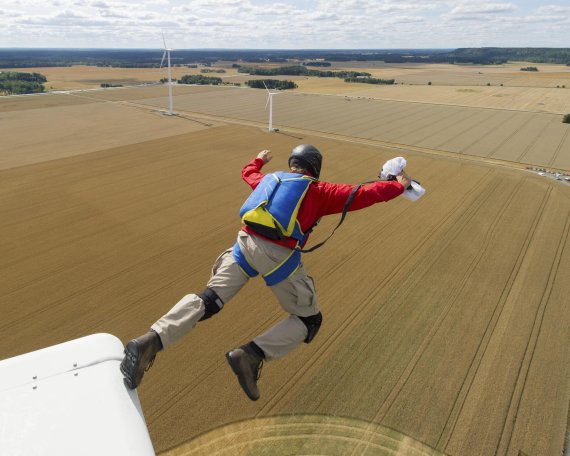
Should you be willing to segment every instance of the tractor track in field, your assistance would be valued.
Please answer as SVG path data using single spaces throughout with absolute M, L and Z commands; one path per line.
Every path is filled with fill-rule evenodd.
M 69 244 L 69 241 L 78 243 L 102 234 L 111 232 L 115 229 L 112 225 L 102 229 L 94 227 L 92 232 L 77 235 L 67 240 L 62 239 L 60 243 L 50 244 L 43 250 L 39 252 L 35 251 L 27 256 L 21 257 L 5 264 L 3 264 L 1 269 L 9 268 L 15 264 L 20 262 L 37 258 L 38 254 L 58 251 L 62 247 Z M 28 281 L 19 283 L 17 288 L 13 289 L 7 288 L 3 289 L 3 295 L 5 296 L 20 290 L 52 275 L 67 270 L 68 266 L 62 265 L 60 267 L 51 269 L 40 276 L 35 276 Z M 121 220 L 123 224 L 128 224 L 145 218 L 151 213 L 156 213 L 169 211 L 183 204 L 184 200 L 180 201 L 174 201 L 167 205 L 162 205 L 160 212 L 153 208 L 149 208 L 147 213 L 140 213 L 130 218 Z M 145 238 L 149 239 L 157 235 L 162 231 L 168 230 L 172 229 L 174 225 L 166 225 L 161 228 L 145 235 L 144 238 L 139 238 L 135 242 L 140 243 Z M 118 213 L 122 213 L 125 208 L 131 205 L 115 208 Z M 74 262 L 74 269 L 87 259 Z M 205 215 L 208 210 L 204 210 Z M 185 223 L 181 221 L 179 224 Z
M 515 130 L 502 141 L 495 147 L 493 148 L 489 154 L 485 155 L 485 158 L 489 158 L 499 151 L 501 147 L 514 137 L 528 125 L 532 119 L 532 117 L 530 117 L 524 122 Z
M 438 315 L 434 320 L 428 333 L 424 336 L 422 341 L 411 357 L 388 395 L 370 423 L 380 423 L 387 415 L 397 399 L 423 354 L 432 341 L 446 317 L 455 304 L 458 297 L 468 281 L 473 271 L 480 262 L 489 247 L 493 233 L 495 232 L 501 217 L 497 217 L 486 231 L 481 248 L 472 260 L 464 275 L 460 278 L 450 294 Z M 470 215 L 461 218 L 462 222 L 460 226 L 453 229 L 454 236 L 445 243 L 448 244 L 460 235 L 463 230 L 467 228 L 471 219 L 475 217 L 476 213 L 492 195 L 498 184 L 489 189 L 487 199 L 483 197 L 478 203 L 475 208 L 471 207 L 464 211 Z M 432 260 L 431 264 L 417 269 L 426 271 L 436 262 L 443 253 L 443 249 L 439 249 L 434 246 L 434 250 L 439 252 L 439 255 L 428 255 Z M 515 187 L 503 204 L 499 212 L 507 206 L 517 192 Z M 353 454 L 364 454 L 367 449 L 366 445 L 360 453 L 356 453 L 359 448 L 355 448 Z M 407 288 L 410 284 L 406 286 L 402 285 L 401 288 Z M 415 279 L 420 280 L 420 275 Z M 517 188 L 521 185 L 520 181 Z
M 510 276 L 506 282 L 500 297 L 497 303 L 476 351 L 469 368 L 463 381 L 463 385 L 457 395 L 454 406 L 442 431 L 438 440 L 438 447 L 446 448 L 448 445 L 466 400 L 474 381 L 479 367 L 504 306 L 526 254 L 532 241 L 532 238 L 540 221 L 551 192 L 551 187 L 546 192 L 539 206 L 532 223 L 528 231 L 523 245 L 519 253 L 518 257 L 511 270 Z
M 461 130 L 457 133 L 446 138 L 445 140 L 434 145 L 434 150 L 446 150 L 445 148 L 441 149 L 444 145 L 453 141 L 459 137 L 463 136 L 466 131 L 477 128 L 481 125 L 489 120 L 488 117 L 483 117 L 482 119 L 473 124 L 468 125 L 467 127 Z M 479 112 L 475 112 L 475 115 L 479 115 Z
M 550 166 L 551 168 L 558 157 L 564 143 L 570 132 L 570 129 L 566 129 L 566 130 L 555 151 L 551 159 L 548 163 L 549 168 Z
M 516 161 L 519 162 L 524 159 L 524 158 L 532 148 L 539 140 L 544 134 L 545 130 L 546 129 L 542 129 L 542 131 L 534 137 L 532 141 L 529 142 L 518 157 Z
M 483 137 L 476 138 L 471 142 L 462 147 L 462 153 L 470 148 L 479 142 L 480 142 L 485 139 L 485 136 L 481 136 Z M 505 124 L 515 117 L 517 113 L 511 113 L 503 122 L 503 124 Z M 485 155 L 486 158 L 489 155 Z M 490 119 L 486 119 L 487 121 Z
M 441 122 L 445 122 L 448 119 L 457 115 L 454 111 L 440 118 L 437 118 L 433 121 L 423 125 L 419 128 L 415 129 L 414 133 L 417 133 L 419 131 L 426 129 L 430 129 L 432 126 L 437 124 Z M 426 139 L 427 139 L 433 135 L 431 134 L 427 134 L 429 135 L 423 137 L 418 140 L 414 140 L 415 143 L 420 143 Z
M 495 232 L 503 214 L 502 213 L 515 196 L 517 190 L 522 184 L 522 179 L 512 191 L 499 210 L 500 215 L 494 219 L 492 224 L 487 228 L 481 247 L 470 263 L 465 273 L 458 281 L 448 299 L 448 303 L 443 308 L 422 343 L 411 358 L 406 368 L 392 389 L 384 404 L 375 417 L 375 419 L 382 419 L 389 411 L 396 399 L 415 367 L 422 354 L 431 342 L 446 316 L 454 305 L 456 300 L 468 281 L 473 271 L 479 264 L 490 244 L 491 238 Z M 453 239 L 448 240 L 448 243 L 459 236 L 464 229 L 468 228 L 470 222 L 475 216 L 477 211 L 485 204 L 497 187 L 498 183 L 494 188 L 489 189 L 487 197 L 480 200 L 475 208 L 472 207 L 466 211 L 469 215 L 463 218 L 461 225 L 453 230 L 454 234 Z M 439 259 L 435 257 L 434 262 Z M 438 250 L 442 253 L 442 249 Z
M 464 206 L 464 201 L 460 201 L 456 206 L 445 218 L 443 222 L 433 228 L 420 239 L 416 241 L 415 246 L 405 262 L 400 264 L 377 286 L 371 292 L 368 298 L 366 298 L 366 304 L 362 304 L 360 312 L 354 313 L 341 325 L 336 329 L 315 353 L 311 356 L 309 364 L 312 366 L 317 365 L 319 361 L 331 351 L 334 344 L 328 342 L 342 339 L 342 334 L 347 333 L 361 322 L 365 315 L 368 315 L 367 311 L 376 303 L 371 297 L 376 295 L 378 290 L 387 287 L 389 283 L 393 282 L 413 259 L 415 253 L 423 247 L 426 241 L 432 236 L 439 226 L 447 221 L 458 217 L 457 212 Z M 259 412 L 256 416 L 273 412 L 277 405 L 303 377 L 310 375 L 310 369 L 295 373 L 289 384 L 283 385 L 281 389 L 275 392 L 272 398 Z M 479 185 L 474 185 L 468 193 L 474 193 Z M 384 302 L 376 312 L 380 311 L 385 305 Z
M 24 222 L 30 225 L 44 218 L 50 218 L 54 215 L 52 209 L 47 213 L 41 214 L 37 214 L 37 206 L 45 206 L 45 203 L 40 202 L 26 208 L 31 213 L 36 214 L 29 217 L 24 217 L 2 226 L 1 228 L 5 229 L 13 225 L 19 225 Z M 112 216 L 115 213 L 122 213 L 132 205 L 144 203 L 149 204 L 148 196 L 140 195 L 135 197 L 127 202 L 115 206 L 107 214 Z M 32 256 L 28 257 L 19 257 L 17 261 L 28 259 L 46 251 L 51 250 L 69 242 L 83 239 L 93 234 L 87 234 L 82 236 L 70 237 L 61 240 L 60 244 L 51 243 L 49 248 L 42 250 L 35 250 Z M 89 200 L 94 203 L 108 201 L 113 195 L 112 187 L 117 185 L 111 183 L 106 185 L 110 188 L 109 192 L 103 192 L 105 185 L 97 187 L 98 196 Z M 160 178 L 153 180 L 144 178 L 144 183 L 129 185 L 129 191 L 136 193 L 136 190 L 142 189 L 155 182 L 158 182 Z M 75 204 L 66 206 L 63 211 L 59 211 L 61 215 L 70 214 L 72 216 L 75 210 L 80 208 L 84 205 L 83 201 Z M 176 200 L 170 200 L 168 205 L 161 204 L 161 211 L 167 211 L 185 202 L 185 200 L 180 198 Z M 160 200 L 164 199 L 165 195 L 179 193 L 181 185 L 178 184 L 170 189 L 162 192 L 154 198 Z M 79 190 L 75 192 L 67 192 L 65 196 L 75 198 L 81 201 L 81 195 L 94 191 L 90 188 Z M 192 183 L 184 180 L 185 172 L 181 172 L 172 174 L 172 183 L 177 176 L 181 178 L 183 186 L 191 188 Z M 14 238 L 14 240 L 24 241 L 38 234 L 34 232 L 29 234 L 23 234 Z M 85 222 L 95 218 L 100 214 L 94 214 L 82 219 L 74 219 L 74 223 Z M 140 181 L 142 176 L 139 175 L 128 178 L 136 182 Z M 0 268 L 9 267 L 11 263 L 0 263 Z M 148 176 L 156 176 L 156 174 L 149 171 Z M 54 227 L 50 231 L 60 230 L 62 228 Z M 47 232 L 45 228 L 42 228 L 43 235 Z M 93 224 L 93 229 L 97 230 L 96 224 Z M 202 192 L 205 196 L 208 192 L 203 190 Z M 149 207 L 149 211 L 154 211 L 155 209 Z M 142 214 L 137 217 L 143 217 L 147 214 Z M 7 214 L 7 218 L 15 218 Z M 123 220 L 124 224 L 130 220 Z M 122 180 L 123 184 L 129 181 Z M 59 198 L 54 196 L 53 201 Z M 5 253 L 11 252 L 6 249 Z M 229 176 L 230 172 L 225 173 Z M 226 184 L 227 187 L 232 184 Z
M 570 228 L 570 213 L 566 218 L 563 234 L 559 242 L 558 247 L 549 272 L 547 285 L 545 289 L 533 320 L 531 333 L 526 346 L 523 359 L 520 365 L 517 375 L 517 379 L 510 397 L 508 411 L 506 415 L 500 440 L 495 451 L 497 455 L 508 454 L 511 448 L 513 432 L 522 397 L 524 392 L 530 369 L 534 356 L 537 343 L 542 329 L 542 325 L 547 306 L 550 301 L 550 297 L 555 279 L 558 274 L 560 262 L 568 240 Z
M 525 171 L 526 164 L 514 161 L 466 155 L 459 152 L 456 152 L 392 142 L 357 137 L 333 133 L 327 131 L 313 130 L 309 130 L 291 127 L 279 127 L 279 132 L 285 132 L 337 140 L 349 143 L 360 144 L 381 148 L 399 153 L 404 152 L 426 154 L 439 157 L 459 160 L 476 164 L 479 164 L 504 167 L 515 170 Z M 261 123 L 245 121 L 242 122 L 236 122 L 241 124 L 260 127 L 265 126 Z M 216 119 L 230 123 L 236 123 L 229 118 L 215 117 Z
M 358 134 L 350 135 L 337 134 L 329 131 L 314 129 L 305 129 L 287 126 L 279 126 L 274 124 L 274 127 L 279 127 L 279 131 L 329 138 L 354 143 L 363 144 L 380 147 L 396 151 L 401 151 L 418 152 L 450 158 L 454 158 L 478 163 L 496 165 L 520 170 L 525 168 L 525 164 L 520 163 L 530 148 L 538 139 L 541 135 L 537 135 L 533 141 L 528 145 L 516 161 L 500 159 L 495 159 L 488 156 L 483 157 L 470 155 L 466 155 L 460 152 L 447 151 L 442 149 L 425 147 L 379 140 L 358 137 Z M 226 123 L 266 128 L 265 122 L 261 122 L 240 118 L 215 115 L 205 112 L 179 110 L 178 114 L 189 120 L 200 122 L 199 118 Z M 137 107 L 149 111 L 158 109 L 152 105 L 137 104 Z M 460 123 L 476 115 L 477 111 L 459 120 L 455 124 Z M 426 139 L 439 133 L 437 132 L 415 142 L 418 143 L 425 141 Z M 461 135 L 464 131 L 446 140 L 443 144 Z M 407 112 L 406 107 L 402 111 Z M 484 123 L 485 119 L 478 123 Z M 210 125 L 206 121 L 205 125 Z
M 492 196 L 495 187 L 489 188 L 486 195 L 483 195 L 479 200 L 473 199 L 468 207 L 461 209 L 465 202 L 459 204 L 442 220 L 441 225 L 445 224 L 449 221 L 458 226 L 451 231 L 454 233 L 444 239 L 440 239 L 434 244 L 425 249 L 434 250 L 436 253 L 432 255 L 425 255 L 423 261 L 417 265 L 414 269 L 426 271 L 434 264 L 443 253 L 444 248 L 438 248 L 438 245 L 445 245 L 458 236 L 461 230 L 465 228 L 478 209 L 483 205 L 487 198 Z M 400 284 L 395 287 L 391 295 L 397 295 L 410 287 L 411 278 L 405 278 Z M 339 383 L 348 375 L 352 367 L 358 361 L 350 359 L 344 372 L 339 377 Z M 466 195 L 471 195 L 474 191 L 485 178 L 489 178 L 489 173 L 480 179 Z M 423 246 L 423 241 L 432 235 L 434 231 L 430 231 L 417 245 L 416 250 Z M 383 286 L 383 285 L 371 291 L 367 299 L 371 300 Z M 388 321 L 392 317 L 393 313 L 387 314 L 385 320 Z M 371 341 L 369 341 L 363 346 L 363 350 L 367 348 Z M 380 308 L 372 316 L 376 315 L 381 310 Z M 470 214 L 465 217 L 461 214 Z M 325 402 L 326 398 L 320 402 Z
M 156 452 L 198 445 L 236 445 L 225 454 L 253 452 L 234 437 L 262 447 L 283 441 L 281 453 L 304 439 L 302 417 L 320 416 L 310 434 L 323 441 L 340 433 L 347 455 L 381 451 L 376 431 L 396 430 L 402 437 L 453 454 L 477 455 L 550 454 L 568 430 L 568 347 L 553 344 L 563 338 L 569 309 L 560 302 L 570 291 L 565 275 L 570 253 L 570 200 L 567 185 L 537 176 L 511 156 L 548 166 L 567 162 L 568 135 L 552 115 L 529 114 L 424 106 L 353 99 L 349 102 L 329 97 L 280 97 L 278 133 L 267 133 L 264 93 L 212 89 L 207 93 L 198 88 L 180 97 L 179 120 L 161 115 L 162 95 L 132 98 L 109 92 L 110 101 L 79 93 L 70 109 L 51 109 L 48 123 L 41 105 L 26 118 L 23 110 L 14 110 L 14 136 L 3 161 L 0 230 L 7 239 L 0 260 L 2 353 L 11 356 L 92 332 L 110 332 L 124 341 L 142 332 L 174 302 L 206 281 L 213 257 L 233 243 L 240 219 L 233 212 L 248 190 L 239 177 L 239 169 L 265 147 L 274 151 L 276 159 L 268 169 L 286 165 L 285 153 L 301 141 L 322 145 L 331 182 L 362 181 L 390 154 L 404 155 L 427 191 L 421 202 L 411 204 L 401 198 L 363 214 L 352 214 L 329 248 L 303 261 L 318 280 L 317 291 L 326 323 L 313 344 L 263 369 L 261 400 L 253 404 L 244 396 L 222 353 L 251 339 L 285 316 L 263 283 L 252 284 L 222 315 L 200 325 L 186 340 L 161 357 L 139 392 Z M 315 244 L 335 227 L 335 216 L 323 222 L 309 243 Z M 235 423 L 260 423 L 259 432 L 242 433 Z M 407 145 L 424 136 L 426 145 L 444 144 L 452 150 Z M 24 119 L 31 121 L 34 137 L 20 139 Z M 465 154 L 467 144 L 474 153 L 492 151 L 484 157 Z M 164 125 L 169 125 L 168 137 L 158 136 Z M 398 438 L 385 440 L 389 446 L 398 446 Z M 227 428 L 230 440 L 219 440 Z

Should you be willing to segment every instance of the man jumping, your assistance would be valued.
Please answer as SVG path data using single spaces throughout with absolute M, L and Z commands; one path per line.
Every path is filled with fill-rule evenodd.
M 167 313 L 152 325 L 149 332 L 128 342 L 120 369 L 129 388 L 136 388 L 153 362 L 157 353 L 175 343 L 193 329 L 198 322 L 211 317 L 220 311 L 253 276 L 261 275 L 289 316 L 249 342 L 226 353 L 226 358 L 246 395 L 255 402 L 260 396 L 257 381 L 264 360 L 269 361 L 285 356 L 303 342 L 310 343 L 318 333 L 322 320 L 313 281 L 302 266 L 301 253 L 311 231 L 322 216 L 363 209 L 376 203 L 388 201 L 402 194 L 412 181 L 403 171 L 390 181 L 378 181 L 357 186 L 322 182 L 318 180 L 322 163 L 322 154 L 313 145 L 299 145 L 293 149 L 288 159 L 289 171 L 265 174 L 260 169 L 272 159 L 269 150 L 263 150 L 242 169 L 242 178 L 253 190 L 240 212 L 243 224 L 234 246 L 223 252 L 214 263 L 211 277 L 202 293 L 186 295 Z

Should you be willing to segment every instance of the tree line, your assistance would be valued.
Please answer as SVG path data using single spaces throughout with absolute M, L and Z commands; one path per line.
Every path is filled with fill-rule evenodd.
M 186 65 L 200 63 L 207 66 L 219 61 L 236 61 L 262 63 L 286 63 L 292 61 L 306 62 L 310 66 L 325 66 L 325 62 L 368 61 L 383 61 L 389 63 L 403 63 L 416 62 L 421 63 L 498 64 L 514 61 L 526 61 L 534 63 L 547 63 L 570 64 L 570 48 L 461 48 L 451 49 L 337 50 L 177 50 L 171 54 L 172 65 Z M 82 65 L 105 66 L 132 68 L 159 67 L 163 53 L 162 49 L 0 49 L 0 68 L 40 67 Z
M 179 83 L 186 84 L 212 85 L 219 85 L 223 83 L 222 79 L 218 77 L 213 77 L 205 76 L 201 75 L 184 75 L 179 79 Z
M 450 54 L 461 58 L 474 60 L 473 64 L 478 59 L 493 61 L 499 61 L 502 63 L 509 61 L 525 61 L 535 63 L 547 63 L 570 64 L 570 48 L 504 48 L 491 47 L 487 48 L 461 48 L 454 51 Z
M 264 68 L 243 66 L 238 69 L 238 72 L 243 73 L 247 73 L 251 75 L 260 75 L 267 76 L 286 75 L 306 76 L 325 77 L 352 78 L 360 76 L 370 77 L 371 73 L 352 71 L 325 71 L 309 69 L 304 66 L 298 65 L 292 66 L 285 66 L 273 68 Z
M 306 66 L 323 67 L 330 67 L 331 65 L 331 63 L 330 62 L 320 61 L 311 61 L 307 62 L 303 62 L 302 65 Z
M 344 82 L 353 83 L 364 83 L 381 85 L 390 85 L 395 84 L 395 79 L 383 79 L 368 77 L 361 78 L 357 78 L 353 77 L 355 78 L 346 78 L 345 77 Z
M 0 94 L 7 95 L 11 95 L 35 93 L 45 92 L 44 82 L 47 82 L 47 78 L 43 75 L 39 73 L 7 72 L 0 72 Z

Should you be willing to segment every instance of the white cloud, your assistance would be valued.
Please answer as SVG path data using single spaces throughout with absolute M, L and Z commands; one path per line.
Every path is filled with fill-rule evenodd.
M 506 13 L 511 13 L 516 10 L 516 6 L 511 3 L 484 3 L 474 4 L 471 3 L 467 4 L 461 4 L 452 9 L 448 14 L 444 15 L 444 19 L 457 20 L 479 20 L 488 18 L 491 15 L 498 15 Z
M 161 29 L 168 31 L 167 39 L 174 48 L 204 47 L 265 48 L 370 48 L 498 46 L 514 43 L 532 46 L 546 45 L 567 46 L 565 38 L 570 34 L 570 7 L 552 4 L 531 8 L 526 0 L 496 1 L 481 3 L 462 0 L 274 0 L 77 0 L 0 0 L 0 15 L 3 25 L 0 29 L 0 41 L 5 46 L 22 45 L 14 42 L 14 29 L 24 32 L 29 46 L 64 47 L 88 46 L 161 47 Z M 551 33 L 544 33 L 544 24 L 550 24 Z
M 425 18 L 421 16 L 395 16 L 385 20 L 385 23 L 393 25 L 398 24 L 414 24 L 421 23 L 425 22 Z
M 240 1 L 242 0 L 193 0 L 188 6 L 194 9 L 203 8 L 208 9 L 211 11 L 215 11 L 224 10 L 229 7 L 238 8 L 240 7 L 242 3 L 249 3 L 248 0 Z
M 477 4 L 469 3 L 468 4 L 464 4 L 457 7 L 451 12 L 453 13 L 455 12 L 463 14 L 493 14 L 497 13 L 514 12 L 517 8 L 515 4 L 509 3 L 481 3 Z
M 99 15 L 103 18 L 111 18 L 124 19 L 128 19 L 128 16 L 117 12 L 109 11 L 102 9 L 104 10 L 99 11 Z
M 254 8 L 251 4 L 247 5 L 247 11 L 257 16 L 283 16 L 287 15 L 296 14 L 300 11 L 289 5 L 284 4 L 280 3 L 275 3 L 275 4 Z
M 568 17 L 570 14 L 570 6 L 549 5 L 545 5 L 538 8 L 537 11 L 538 14 L 551 15 L 559 15 Z
M 423 11 L 433 10 L 442 5 L 442 2 L 436 1 L 423 2 L 418 0 L 402 0 L 398 1 L 388 0 L 346 0 L 342 1 L 334 0 L 320 0 L 318 10 L 333 12 L 340 14 L 347 11 L 356 15 L 365 16 L 369 14 L 386 13 L 418 12 Z
M 332 22 L 338 21 L 342 18 L 335 13 L 323 12 L 312 12 L 305 15 L 304 14 L 304 19 L 308 20 L 309 21 Z

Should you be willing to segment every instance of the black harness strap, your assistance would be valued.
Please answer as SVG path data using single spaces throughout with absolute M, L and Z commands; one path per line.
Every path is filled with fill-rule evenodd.
M 378 181 L 369 181 L 358 184 L 354 187 L 348 197 L 343 209 L 341 217 L 339 222 L 328 237 L 323 241 L 309 249 L 296 249 L 303 253 L 310 253 L 316 250 L 321 247 L 329 240 L 344 221 L 347 214 L 349 208 L 358 190 L 364 185 L 376 182 Z M 314 223 L 308 231 L 309 233 L 315 228 L 319 221 Z

